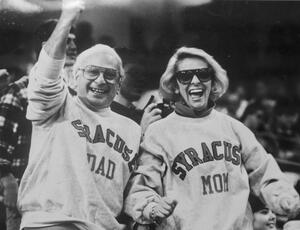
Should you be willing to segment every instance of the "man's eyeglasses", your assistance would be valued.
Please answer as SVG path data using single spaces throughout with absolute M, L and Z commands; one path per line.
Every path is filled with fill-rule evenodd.
M 186 85 L 191 83 L 194 76 L 196 75 L 200 82 L 206 82 L 212 79 L 213 75 L 213 70 L 210 68 L 200 68 L 202 69 L 197 69 L 185 70 L 179 71 L 175 73 L 175 76 L 179 83 Z
M 100 75 L 102 73 L 103 73 L 103 77 L 105 81 L 112 84 L 116 83 L 119 77 L 118 71 L 114 69 L 102 67 L 100 66 L 89 65 L 84 68 L 80 68 L 78 69 L 83 71 L 83 73 L 84 77 L 88 80 L 93 80 L 97 79 Z

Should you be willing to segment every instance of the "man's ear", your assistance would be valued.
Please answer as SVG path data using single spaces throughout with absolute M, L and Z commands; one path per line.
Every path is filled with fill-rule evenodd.
M 81 71 L 77 70 L 75 72 L 74 70 L 73 76 L 74 74 L 75 81 L 77 81 L 79 77 Z
M 118 83 L 118 90 L 120 90 L 122 82 L 123 82 L 124 78 L 124 76 L 121 76 Z

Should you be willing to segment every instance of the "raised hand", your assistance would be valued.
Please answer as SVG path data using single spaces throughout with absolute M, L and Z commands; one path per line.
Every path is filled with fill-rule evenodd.
M 81 12 L 85 9 L 85 1 L 83 0 L 63 0 L 62 3 L 62 18 L 66 20 L 70 20 L 73 25 L 79 18 Z

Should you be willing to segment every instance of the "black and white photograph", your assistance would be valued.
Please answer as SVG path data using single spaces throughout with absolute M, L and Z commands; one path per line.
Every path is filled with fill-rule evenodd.
M 300 230 L 300 1 L 224 0 L 0 0 L 0 230 Z

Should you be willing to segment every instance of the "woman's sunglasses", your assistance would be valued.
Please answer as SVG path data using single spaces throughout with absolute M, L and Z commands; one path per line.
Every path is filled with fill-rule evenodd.
M 185 70 L 179 71 L 175 73 L 175 76 L 179 83 L 186 85 L 191 83 L 194 76 L 197 76 L 198 80 L 202 82 L 206 82 L 212 79 L 213 75 L 213 70 L 210 68 L 200 68 L 202 69 L 197 69 Z
M 84 77 L 88 80 L 93 80 L 97 79 L 100 75 L 100 73 L 103 73 L 103 77 L 106 82 L 112 83 L 116 83 L 117 80 L 119 76 L 118 71 L 114 69 L 102 67 L 100 66 L 89 65 L 84 68 L 80 68 L 79 70 L 82 70 L 84 73 Z

